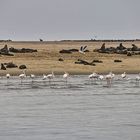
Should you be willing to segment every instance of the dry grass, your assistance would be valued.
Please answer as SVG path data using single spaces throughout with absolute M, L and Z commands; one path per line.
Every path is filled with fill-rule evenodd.
M 9 42 L 5 43 L 3 42 L 1 43 L 0 44 L 0 48 L 2 48 L 6 43 L 8 47 L 21 48 L 28 48 L 37 49 L 38 51 L 37 53 L 15 54 L 15 56 L 0 56 L 0 63 L 11 62 L 12 62 L 18 65 L 24 64 L 28 67 L 27 72 L 27 74 L 33 73 L 36 74 L 41 75 L 39 74 L 47 73 L 53 71 L 58 74 L 62 74 L 65 70 L 72 74 L 88 74 L 94 71 L 96 71 L 100 73 L 107 73 L 110 71 L 112 71 L 116 73 L 123 73 L 121 72 L 125 71 L 128 73 L 136 73 L 140 72 L 140 56 L 135 56 L 129 57 L 124 55 L 112 54 L 101 54 L 94 52 L 93 53 L 93 49 L 98 48 L 100 48 L 103 42 Z M 59 51 L 63 49 L 70 49 L 75 48 L 79 49 L 81 45 L 87 45 L 90 52 L 89 52 L 84 55 L 77 52 L 70 54 L 60 54 Z M 80 65 L 73 63 L 78 60 L 76 59 L 81 59 L 86 60 L 90 62 L 94 59 L 98 59 L 103 61 L 103 63 L 98 64 L 95 66 Z M 18 75 L 22 71 L 17 68 L 13 68 L 15 69 L 7 69 L 6 71 L 0 70 L 0 75 L 6 75 L 4 74 L 9 73 L 12 75 Z M 109 46 L 115 47 L 119 45 L 119 42 L 107 42 L 105 47 L 111 47 Z M 122 44 L 127 47 L 131 47 L 132 42 L 125 42 Z M 114 63 L 115 58 L 116 59 L 120 59 L 123 61 L 120 63 Z M 62 62 L 58 61 L 59 58 L 63 58 L 65 60 Z M 136 41 L 138 42 L 133 42 L 134 43 L 139 46 L 140 46 L 140 42 Z

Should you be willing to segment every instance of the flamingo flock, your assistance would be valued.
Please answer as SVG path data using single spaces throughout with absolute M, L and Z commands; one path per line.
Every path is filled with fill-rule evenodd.
M 115 78 L 115 74 L 111 72 L 110 72 L 106 75 L 105 76 L 97 74 L 97 73 L 94 72 L 88 76 L 89 80 L 93 80 L 92 81 L 94 80 L 95 81 L 99 79 L 100 80 L 106 80 L 108 88 L 109 87 L 113 84 L 112 83 L 113 79 Z M 125 72 L 121 74 L 119 80 L 120 80 L 123 79 L 121 80 L 127 79 L 125 80 L 129 80 L 131 79 L 126 77 L 128 77 L 126 73 L 127 72 Z M 135 78 L 136 82 L 140 82 L 140 72 Z
M 109 86 L 109 88 L 112 84 L 113 80 L 115 76 L 115 74 L 111 72 L 110 72 L 106 75 L 101 75 L 95 72 L 91 73 L 89 76 L 88 74 L 88 79 L 91 81 L 102 80 L 100 81 L 105 80 L 107 82 L 107 86 Z M 50 84 L 55 77 L 53 70 L 51 73 L 46 75 L 47 74 L 43 74 L 42 80 L 47 80 L 48 78 Z M 27 77 L 26 72 L 26 70 L 22 70 L 24 71 L 19 75 L 19 77 L 21 81 L 21 84 L 23 80 Z M 70 76 L 68 72 L 64 72 L 64 75 L 63 73 L 62 77 L 66 83 L 67 83 Z M 120 76 L 120 79 L 125 79 L 127 78 L 128 80 L 131 79 L 126 77 L 128 77 L 126 73 L 127 72 L 123 72 Z M 140 72 L 135 78 L 136 82 L 140 82 Z M 34 74 L 30 74 L 29 78 L 30 77 L 32 81 L 33 83 L 33 81 L 36 77 Z M 6 75 L 7 80 L 10 79 L 11 76 L 8 72 Z

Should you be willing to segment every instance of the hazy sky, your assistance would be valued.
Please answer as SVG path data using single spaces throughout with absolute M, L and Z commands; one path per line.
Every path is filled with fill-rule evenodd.
M 102 39 L 131 39 L 140 38 L 140 0 L 0 0 L 0 39 L 25 40 L 37 40 L 41 38 L 45 40 L 53 40 L 74 39 L 89 39 L 93 38 Z

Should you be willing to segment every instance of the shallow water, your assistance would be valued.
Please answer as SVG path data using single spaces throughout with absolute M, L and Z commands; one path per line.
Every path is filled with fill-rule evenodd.
M 99 140 L 140 140 L 140 83 L 136 82 L 135 79 L 136 75 L 129 75 L 130 79 L 128 80 L 121 80 L 117 78 L 113 80 L 112 86 L 107 88 L 106 81 L 89 81 L 86 75 L 81 76 L 71 76 L 66 84 L 60 76 L 58 76 L 50 83 L 47 80 L 42 82 L 41 77 L 37 77 L 33 82 L 28 78 L 21 83 L 20 79 L 17 77 L 13 77 L 8 80 L 4 78 L 0 79 L 0 139 L 3 140 L 54 140 L 94 140 L 92 139 Z

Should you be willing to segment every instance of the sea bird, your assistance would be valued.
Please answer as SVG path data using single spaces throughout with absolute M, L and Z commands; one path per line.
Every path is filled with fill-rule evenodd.
M 10 73 L 6 74 L 6 78 L 9 79 L 10 78 L 10 74 L 8 74 Z
M 54 77 L 55 77 L 53 71 L 52 72 L 52 73 L 47 75 L 46 78 L 50 79 L 49 80 L 50 83 L 51 81 Z
M 23 73 L 19 75 L 19 78 L 21 79 L 21 83 L 23 79 L 26 78 L 26 74 L 24 69 L 23 72 Z
M 63 77 L 66 81 L 66 83 L 69 76 L 69 73 L 67 72 L 66 71 L 63 75 Z
M 123 79 L 126 78 L 126 73 L 125 71 L 122 75 L 121 73 L 121 76 Z
M 140 81 L 140 72 L 138 76 L 136 76 L 136 81 Z
M 91 79 L 98 79 L 99 75 L 95 72 L 94 72 L 88 76 L 90 80 Z
M 33 79 L 35 78 L 35 75 L 33 74 L 31 74 L 30 77 L 32 80 L 33 83 Z
M 7 85 L 10 78 L 11 77 L 9 73 L 7 75 L 6 73 L 7 83 Z
M 85 49 L 86 51 L 87 46 L 83 46 L 85 47 L 81 46 L 79 52 L 83 54 L 85 54 Z
M 110 87 L 112 83 L 112 79 L 115 77 L 115 73 L 114 75 L 111 71 L 109 74 L 105 76 L 106 82 L 107 80 L 107 85 Z
M 43 75 L 43 80 L 46 80 L 47 78 L 47 77 L 44 73 Z
M 104 77 L 103 75 L 99 75 L 98 79 L 99 78 L 101 81 L 102 79 L 103 81 Z
M 97 73 L 94 72 L 88 76 L 90 78 L 88 79 L 94 80 L 92 79 L 96 80 L 100 77 L 99 76 Z

